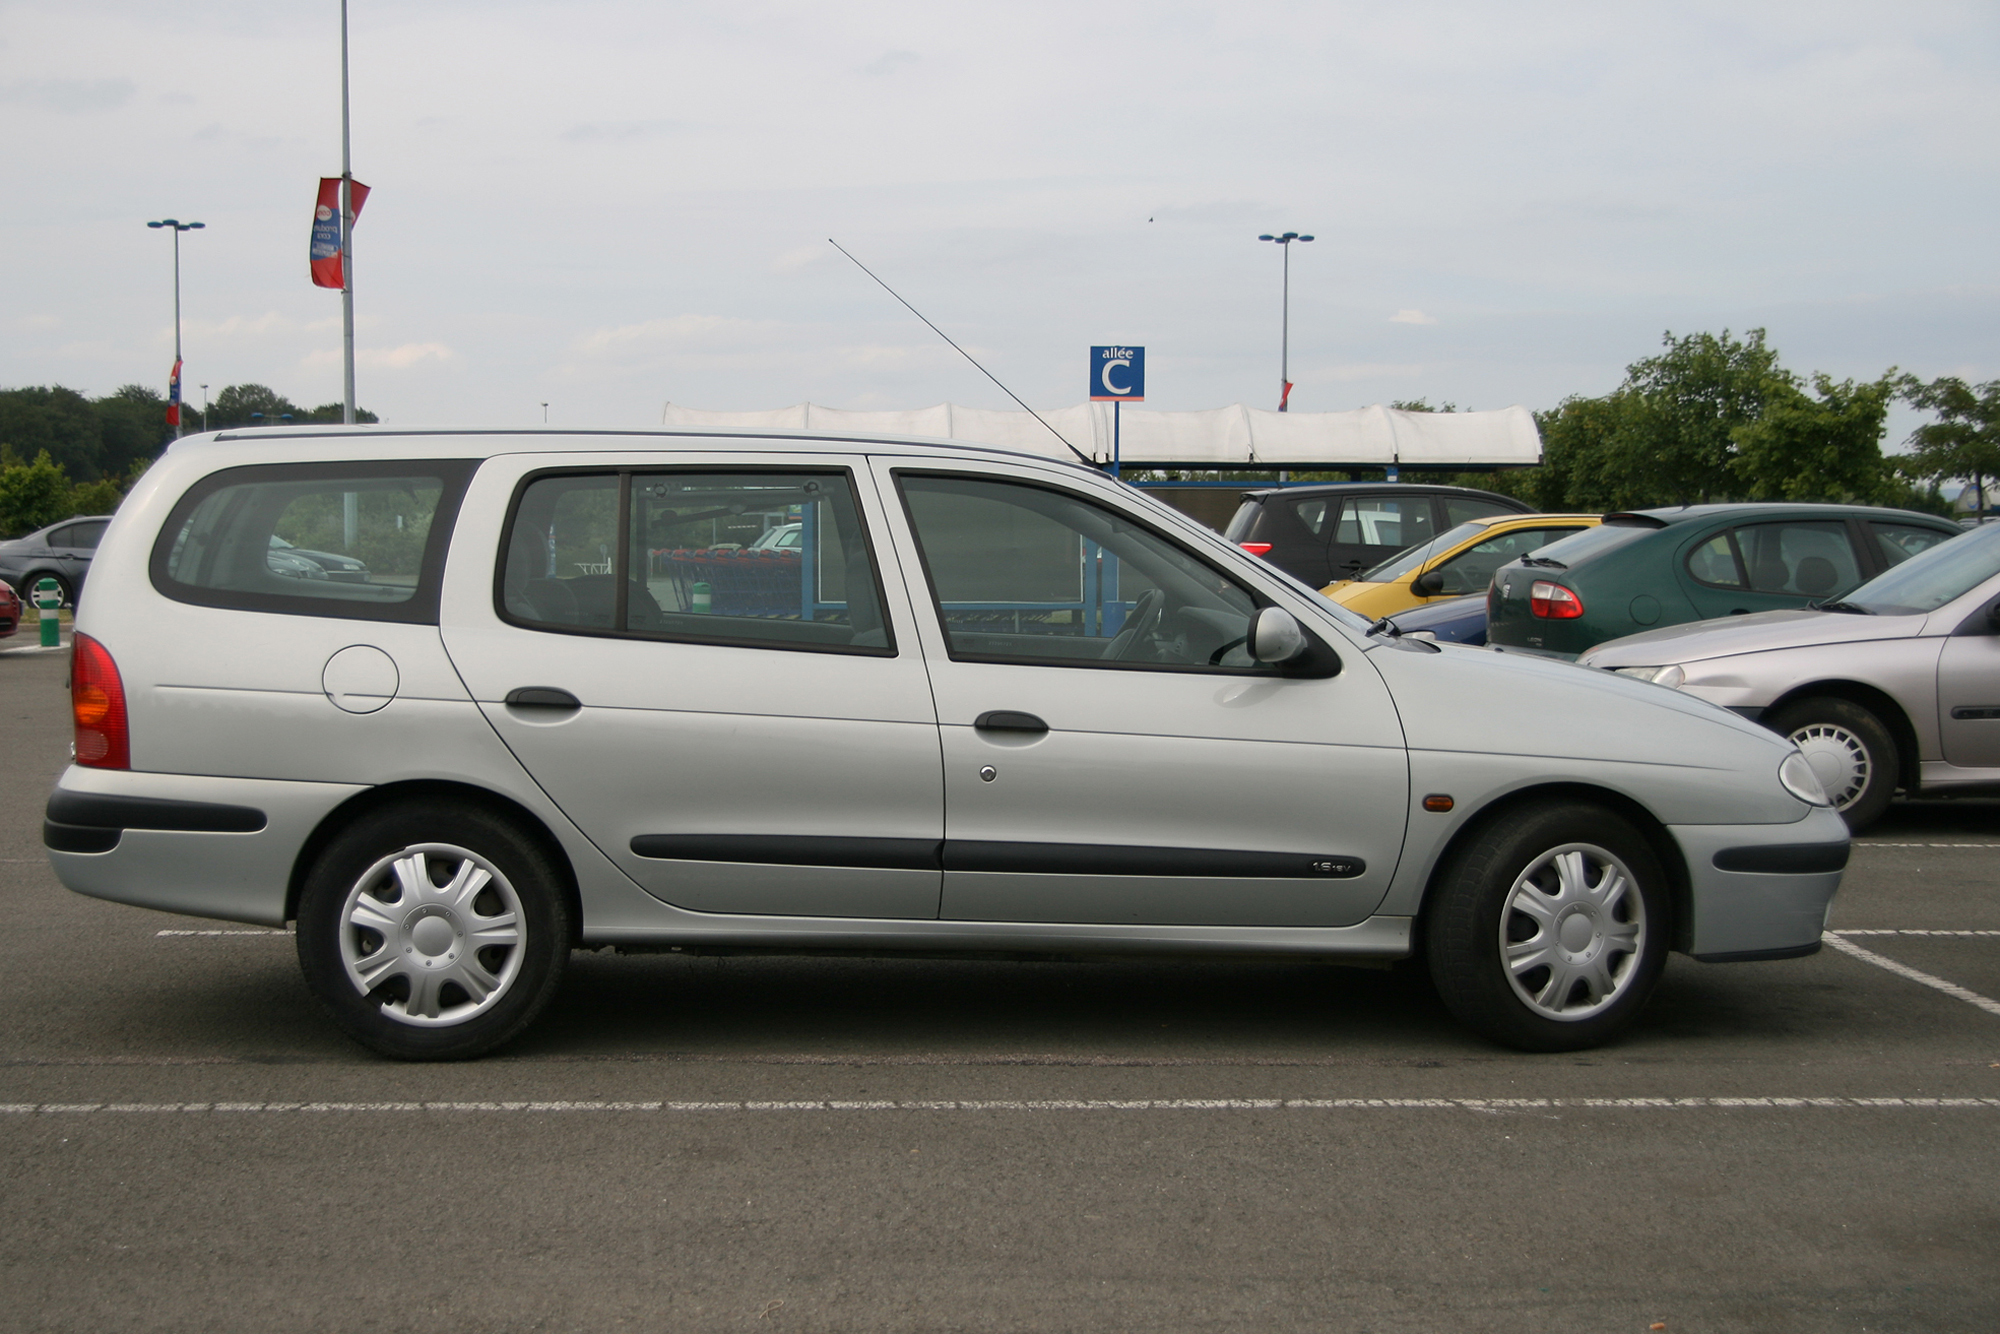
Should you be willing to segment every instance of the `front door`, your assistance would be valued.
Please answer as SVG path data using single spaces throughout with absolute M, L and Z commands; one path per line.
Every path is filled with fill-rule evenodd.
M 1252 662 L 1242 644 L 1260 597 L 1248 586 L 1141 521 L 1059 485 L 980 469 L 904 469 L 877 464 L 894 524 L 917 549 L 930 603 L 918 620 L 942 734 L 946 803 L 943 917 L 966 920 L 1197 925 L 1338 926 L 1362 921 L 1383 897 L 1402 848 L 1409 776 L 1400 725 L 1386 689 L 1362 653 L 1342 644 L 1338 675 L 1298 680 Z
M 923 663 L 909 628 L 907 597 L 896 614 L 885 589 L 873 495 L 857 495 L 852 467 L 777 457 L 761 468 L 736 459 L 715 466 L 554 468 L 523 477 L 509 502 L 497 580 L 478 598 L 452 599 L 442 629 L 453 660 L 491 724 L 539 784 L 600 850 L 649 892 L 678 906 L 707 912 L 928 919 L 937 916 L 942 808 L 937 730 Z M 758 546 L 762 537 L 798 525 L 799 545 Z

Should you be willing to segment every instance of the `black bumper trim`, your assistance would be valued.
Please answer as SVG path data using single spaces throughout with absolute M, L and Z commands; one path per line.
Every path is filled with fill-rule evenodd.
M 1822 874 L 1844 870 L 1848 862 L 1851 844 L 1844 842 L 1838 844 L 1824 843 L 1789 845 L 1768 845 L 1722 849 L 1713 854 L 1713 866 L 1722 871 L 1772 874 Z
M 113 850 L 122 838 L 123 829 L 64 824 L 45 819 L 43 831 L 44 846 L 52 850 L 73 853 L 103 853 Z
M 1775 961 L 1807 957 L 1818 953 L 1822 948 L 1822 941 L 1815 940 L 1807 944 L 1774 949 L 1700 954 L 1691 955 L 1697 961 L 1705 963 L 1727 963 Z
M 57 789 L 48 800 L 46 816 L 49 823 L 112 830 L 137 829 L 194 832 L 252 833 L 264 829 L 268 823 L 265 812 L 249 807 L 207 802 L 159 798 L 115 796 Z

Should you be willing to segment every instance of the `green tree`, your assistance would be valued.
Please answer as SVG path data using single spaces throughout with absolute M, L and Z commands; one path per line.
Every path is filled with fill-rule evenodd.
M 18 536 L 71 516 L 72 487 L 63 470 L 45 449 L 38 451 L 32 462 L 22 463 L 11 456 L 0 461 L 0 532 L 10 536 Z
M 94 479 L 101 474 L 102 436 L 101 422 L 90 401 L 78 392 L 59 386 L 36 386 L 0 391 L 0 442 L 10 446 L 17 457 L 26 459 L 46 450 L 55 465 L 73 477 Z
M 1981 510 L 1993 503 L 1986 485 L 1989 478 L 2000 477 L 2000 380 L 1973 386 L 1956 377 L 1942 377 L 1926 384 L 1913 377 L 1903 377 L 1896 389 L 1910 405 L 1936 413 L 1937 420 L 1917 428 L 1909 438 L 1910 452 L 1900 465 L 1910 477 L 1936 482 L 1948 478 L 1967 479 L 1975 488 Z
M 344 415 L 344 404 L 338 403 L 324 404 L 309 410 L 300 408 L 288 398 L 263 385 L 251 383 L 225 387 L 212 402 L 210 409 L 211 429 L 219 430 L 257 426 L 273 426 L 285 424 L 284 417 L 289 414 L 293 423 L 341 423 Z M 372 423 L 379 421 L 375 413 L 357 407 L 357 422 Z
M 162 394 L 146 385 L 128 384 L 91 403 L 99 419 L 101 443 L 100 466 L 104 477 L 124 477 L 138 461 L 151 459 L 173 438 L 173 431 L 166 421 L 166 400 Z M 191 430 L 194 426 L 194 414 L 183 404 L 183 420 Z
M 1768 499 L 1871 503 L 1881 500 L 1891 473 L 1880 448 L 1889 404 L 1896 389 L 1891 373 L 1859 386 L 1852 379 L 1836 383 L 1822 373 L 1812 381 L 1817 399 L 1790 383 L 1772 385 L 1758 417 L 1731 432 L 1737 451 L 1729 466 L 1748 495 Z

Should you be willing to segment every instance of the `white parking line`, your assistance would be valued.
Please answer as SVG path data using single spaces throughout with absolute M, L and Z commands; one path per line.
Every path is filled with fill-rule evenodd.
M 1085 1112 L 1108 1111 L 1228 1112 L 1269 1111 L 1458 1110 L 1486 1114 L 1556 1110 L 1676 1111 L 1694 1109 L 2000 1109 L 2000 1098 L 1848 1097 L 1762 1097 L 1484 1098 L 1410 1098 L 937 1100 L 647 1101 L 450 1101 L 135 1103 L 0 1103 L 0 1115 L 307 1113 L 589 1113 L 593 1112 L 694 1113 L 900 1112 Z
M 1940 848 L 1963 849 L 1987 849 L 2000 848 L 2000 842 L 1889 842 L 1856 840 L 1850 845 L 1855 848 Z
M 1844 929 L 1829 933 L 1841 937 L 1856 936 L 1879 936 L 1956 937 L 2000 937 L 2000 929 Z
M 282 936 L 291 935 L 290 931 L 278 929 L 210 929 L 206 930 L 186 929 L 169 929 L 156 932 L 156 937 L 163 938 L 255 936 Z
M 1825 942 L 1852 956 L 1976 1006 L 1991 1014 L 2000 1015 L 2000 1003 L 1956 984 L 1888 958 L 1846 940 L 1839 934 L 1829 932 L 1822 935 Z

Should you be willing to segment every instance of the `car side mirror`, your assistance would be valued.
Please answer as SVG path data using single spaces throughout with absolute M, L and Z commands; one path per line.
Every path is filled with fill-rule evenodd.
M 1440 569 L 1432 569 L 1416 577 L 1412 583 L 1411 590 L 1413 594 L 1426 597 L 1436 596 L 1444 590 L 1444 572 Z
M 1304 630 L 1291 614 L 1277 607 L 1266 607 L 1257 612 L 1251 622 L 1249 645 L 1252 657 L 1259 663 L 1277 665 L 1292 661 L 1306 652 L 1309 642 Z
M 1987 618 L 1990 629 L 1996 634 L 2000 634 L 2000 601 L 1996 601 L 1988 609 Z

